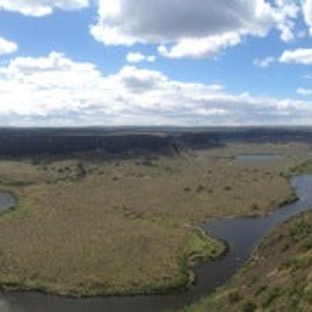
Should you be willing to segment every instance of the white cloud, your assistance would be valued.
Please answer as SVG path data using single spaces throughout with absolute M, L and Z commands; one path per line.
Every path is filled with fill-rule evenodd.
M 208 88 L 212 91 L 220 91 L 224 90 L 224 86 L 217 84 L 210 84 L 212 85 L 208 85 Z
M 273 57 L 267 57 L 263 59 L 255 59 L 254 61 L 254 65 L 258 66 L 259 67 L 267 67 L 276 61 L 277 60 Z
M 0 38 L 0 55 L 6 54 L 10 54 L 16 52 L 18 48 L 17 44 L 13 42 L 7 40 L 1 37 Z
M 143 53 L 137 52 L 131 52 L 127 54 L 126 58 L 127 62 L 132 63 L 138 63 L 146 61 L 147 62 L 154 62 L 156 59 L 156 57 L 152 55 L 148 55 L 148 56 L 141 54 Z
M 0 0 L 0 9 L 9 11 L 16 12 L 26 15 L 31 16 L 36 16 L 38 17 L 48 15 L 52 13 L 54 9 L 67 10 L 65 11 L 77 10 L 85 8 L 89 5 L 89 0 Z
M 312 36 L 312 0 L 302 0 L 302 9 L 305 21 L 309 28 L 310 33 Z
M 158 71 L 139 69 L 133 66 L 126 66 L 116 73 L 105 77 L 93 64 L 76 62 L 57 52 L 52 52 L 48 56 L 39 58 L 23 57 L 14 58 L 7 66 L 0 67 L 0 89 L 1 99 L 0 114 L 1 126 L 7 125 L 50 126 L 73 125 L 206 125 L 242 125 L 265 124 L 295 124 L 312 123 L 312 103 L 308 102 L 289 99 L 279 100 L 274 98 L 260 97 L 254 97 L 246 93 L 238 94 L 230 94 L 220 85 L 214 84 L 208 85 L 197 83 L 187 83 L 171 79 Z
M 222 35 L 216 36 L 212 36 L 208 38 L 202 39 L 186 39 L 182 40 L 171 48 L 169 50 L 165 45 L 161 45 L 158 50 L 160 54 L 166 57 L 173 58 L 181 58 L 185 57 L 196 58 L 201 58 L 205 57 L 210 58 L 217 57 L 221 51 L 231 46 L 234 46 L 241 42 L 241 38 L 238 34 L 234 33 L 227 33 Z
M 312 89 L 304 88 L 298 88 L 296 91 L 297 94 L 304 96 L 311 96 L 312 94 Z
M 159 50 L 164 56 L 177 58 L 184 57 L 213 57 L 228 47 L 239 44 L 245 36 L 252 36 L 265 37 L 273 28 L 281 31 L 281 40 L 288 41 L 293 38 L 294 21 L 298 13 L 298 7 L 290 0 L 276 0 L 274 5 L 262 0 L 230 0 L 218 1 L 196 0 L 165 1 L 161 0 L 99 0 L 98 22 L 90 27 L 91 35 L 106 45 L 132 45 L 136 43 L 151 43 L 159 45 Z
M 283 63 L 291 63 L 307 65 L 312 64 L 312 49 L 297 49 L 295 50 L 288 50 L 284 51 L 282 55 L 279 59 L 280 62 Z
M 267 57 L 263 59 L 255 59 L 254 61 L 254 65 L 261 67 L 267 67 L 273 63 L 276 62 L 287 64 L 295 64 L 308 65 L 312 64 L 312 49 L 307 48 L 298 48 L 300 49 L 292 50 L 285 50 L 280 57 L 274 58 L 276 57 Z
M 280 10 L 278 14 L 279 14 L 277 25 L 276 24 L 277 29 L 279 29 L 281 33 L 280 37 L 282 41 L 287 42 L 294 40 L 295 38 L 294 30 L 296 25 L 296 18 L 297 18 L 300 11 L 300 7 L 297 4 L 296 0 L 275 0 L 275 2 L 277 6 Z

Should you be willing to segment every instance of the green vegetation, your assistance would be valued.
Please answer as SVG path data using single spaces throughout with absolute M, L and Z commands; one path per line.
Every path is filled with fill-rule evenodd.
M 19 198 L 18 207 L 0 216 L 0 283 L 8 288 L 35 289 L 61 294 L 78 296 L 89 295 L 161 292 L 187 287 L 193 279 L 190 269 L 200 259 L 219 256 L 223 249 L 222 244 L 207 236 L 196 226 L 199 222 L 215 217 L 245 215 L 262 215 L 293 198 L 293 190 L 282 173 L 285 166 L 293 167 L 306 159 L 308 147 L 304 145 L 274 145 L 270 144 L 248 145 L 235 144 L 226 148 L 187 152 L 180 156 L 170 157 L 137 158 L 128 160 L 98 160 L 12 161 L 0 160 L 0 189 L 14 192 Z M 262 163 L 239 163 L 234 160 L 236 154 L 259 150 L 263 152 L 281 153 L 286 156 L 282 160 Z M 255 303 L 241 290 L 232 289 L 226 293 L 225 302 L 238 304 L 245 312 L 255 310 Z M 305 249 L 309 245 L 302 245 L 300 249 Z M 284 252 L 292 251 L 291 247 Z M 221 154 L 226 161 L 220 159 Z
M 287 170 L 286 168 L 286 171 L 287 173 L 291 175 L 309 174 L 312 174 L 312 159 L 309 159 L 296 166 Z

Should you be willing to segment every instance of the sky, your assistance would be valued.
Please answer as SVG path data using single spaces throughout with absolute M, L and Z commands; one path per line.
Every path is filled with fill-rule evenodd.
M 41 127 L 80 126 L 238 126 L 312 125 L 312 0 L 50 0 L 0 0 L 0 126 L 37 126 Z

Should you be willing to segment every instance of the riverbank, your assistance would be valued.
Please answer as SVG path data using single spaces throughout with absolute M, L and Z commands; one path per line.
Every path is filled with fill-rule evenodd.
M 214 311 L 270 311 L 311 311 L 312 297 L 312 291 L 311 287 L 312 279 L 312 210 L 309 211 L 279 226 L 270 233 L 260 244 L 254 252 L 251 258 L 240 272 L 228 283 L 209 296 L 198 303 L 184 310 L 190 312 L 200 312 L 209 310 Z
M 18 276 L 10 275 L 10 279 L 5 280 L 1 287 L 3 291 L 12 291 L 16 292 L 25 291 L 33 291 L 48 294 L 57 294 L 58 296 L 76 298 L 83 298 L 99 296 L 123 296 L 160 294 L 173 293 L 177 293 L 185 291 L 195 283 L 196 277 L 193 270 L 197 263 L 204 260 L 215 259 L 224 254 L 225 248 L 224 244 L 210 237 L 200 228 L 193 228 L 188 240 L 184 244 L 182 252 L 177 256 L 179 269 L 176 277 L 168 278 L 167 283 L 162 283 L 158 286 L 150 285 L 149 288 L 138 285 L 138 287 L 109 290 L 107 287 L 102 289 L 100 284 L 96 289 L 84 287 L 79 293 L 76 289 L 68 289 L 61 285 L 49 284 L 42 280 L 18 280 Z

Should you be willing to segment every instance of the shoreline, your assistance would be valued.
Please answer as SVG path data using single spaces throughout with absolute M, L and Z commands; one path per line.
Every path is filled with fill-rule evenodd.
M 196 285 L 197 276 L 194 269 L 199 263 L 207 261 L 216 261 L 226 255 L 229 246 L 223 241 L 210 236 L 201 227 L 196 227 L 196 231 L 200 232 L 200 236 L 205 237 L 208 243 L 212 239 L 216 241 L 217 248 L 219 249 L 215 255 L 203 256 L 200 250 L 196 253 L 192 252 L 188 257 L 184 258 L 182 252 L 181 256 L 183 258 L 182 268 L 180 274 L 177 278 L 172 280 L 172 286 L 164 287 L 141 291 L 140 290 L 136 291 L 116 292 L 109 292 L 94 294 L 87 294 L 72 292 L 58 292 L 48 288 L 50 287 L 42 286 L 34 287 L 23 284 L 16 285 L 4 284 L 0 284 L 0 300 L 1 298 L 1 293 L 18 292 L 24 293 L 28 292 L 45 294 L 61 298 L 82 299 L 95 298 L 118 297 L 128 297 L 153 295 L 158 296 L 176 294 L 187 292 L 195 283 Z M 185 282 L 183 281 L 179 286 L 179 280 L 185 280 Z M 186 281 L 185 276 L 189 276 Z M 177 282 L 175 287 L 175 282 Z

